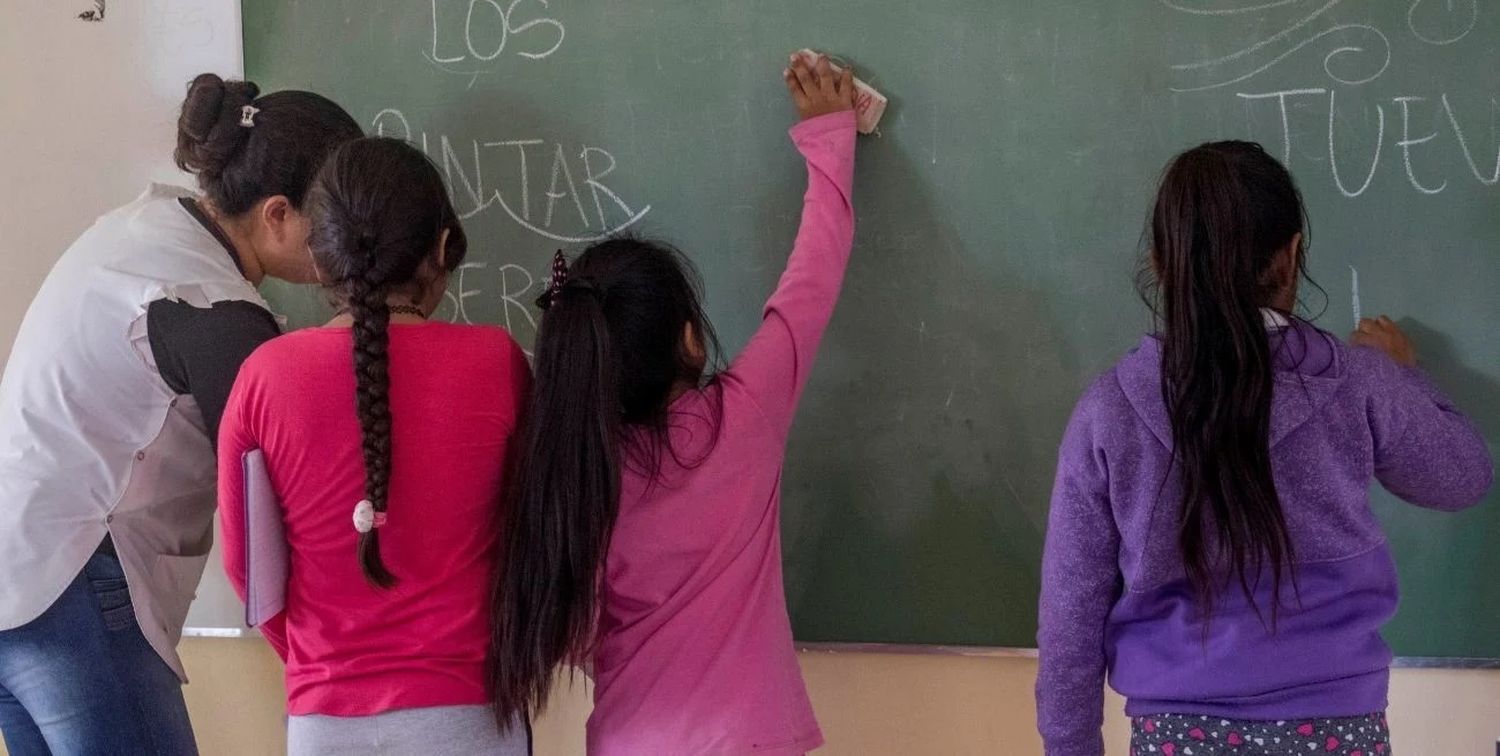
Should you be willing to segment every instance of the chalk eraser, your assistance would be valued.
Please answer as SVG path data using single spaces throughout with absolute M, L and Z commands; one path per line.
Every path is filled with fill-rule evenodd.
M 869 134 L 875 132 L 889 101 L 883 94 L 856 77 L 854 81 L 856 89 L 856 102 L 857 128 L 860 133 Z M 798 52 L 810 66 L 821 53 L 805 48 Z M 838 64 L 830 61 L 835 72 L 842 70 Z

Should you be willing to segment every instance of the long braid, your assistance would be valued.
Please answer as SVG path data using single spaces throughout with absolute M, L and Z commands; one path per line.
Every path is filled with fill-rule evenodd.
M 393 423 L 391 403 L 390 326 L 393 296 L 411 297 L 414 305 L 426 299 L 464 259 L 468 243 L 450 201 L 440 172 L 422 152 L 401 140 L 363 137 L 336 148 L 323 164 L 307 193 L 308 245 L 320 279 L 333 297 L 352 318 L 352 355 L 364 477 L 364 501 L 346 503 L 354 506 L 352 527 L 358 532 L 357 558 L 367 583 L 378 588 L 392 588 L 398 581 L 382 557 L 380 537 L 390 502 L 393 460 Z M 420 523 L 404 520 L 395 527 L 417 527 Z M 401 513 L 416 519 L 417 512 Z
M 359 261 L 347 282 L 349 298 L 348 303 L 352 318 L 353 359 L 356 378 L 356 407 L 361 430 L 363 459 L 365 468 L 365 496 L 378 514 L 387 510 L 392 462 L 392 416 L 390 407 L 389 330 L 388 282 L 365 236 L 354 258 Z M 359 536 L 358 553 L 363 573 L 370 584 L 388 589 L 395 584 L 396 578 L 385 565 L 380 552 L 378 529 L 372 528 Z

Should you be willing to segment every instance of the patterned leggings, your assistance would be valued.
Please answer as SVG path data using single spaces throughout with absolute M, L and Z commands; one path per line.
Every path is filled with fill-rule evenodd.
M 1157 715 L 1137 717 L 1132 720 L 1131 756 L 1346 756 L 1390 756 L 1389 727 L 1383 712 L 1359 717 L 1273 721 L 1249 721 L 1186 715 Z

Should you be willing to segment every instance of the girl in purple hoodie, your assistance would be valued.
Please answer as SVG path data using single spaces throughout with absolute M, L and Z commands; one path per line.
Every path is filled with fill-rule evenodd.
M 1411 345 L 1391 320 L 1362 321 L 1349 346 L 1293 315 L 1298 281 L 1305 275 L 1303 201 L 1287 170 L 1255 143 L 1217 142 L 1191 149 L 1173 160 L 1162 180 L 1151 223 L 1150 268 L 1161 332 L 1147 337 L 1082 395 L 1062 442 L 1045 549 L 1040 610 L 1038 722 L 1048 756 L 1102 756 L 1101 732 L 1104 676 L 1126 700 L 1133 727 L 1131 754 L 1181 755 L 1314 753 L 1365 756 L 1389 754 L 1385 709 L 1391 653 L 1379 632 L 1397 609 L 1397 578 L 1389 547 L 1367 497 L 1372 478 L 1413 505 L 1454 511 L 1478 503 L 1492 483 L 1493 467 L 1481 435 L 1418 371 Z

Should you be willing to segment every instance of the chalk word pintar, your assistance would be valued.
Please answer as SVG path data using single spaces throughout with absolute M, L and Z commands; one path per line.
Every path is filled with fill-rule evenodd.
M 398 137 L 419 145 L 443 170 L 461 217 L 467 219 L 496 207 L 519 226 L 542 237 L 565 243 L 586 243 L 603 239 L 636 224 L 650 212 L 650 205 L 635 208 L 604 182 L 619 166 L 610 151 L 594 145 L 569 145 L 541 138 L 453 141 L 447 134 L 430 135 L 426 132 L 414 132 L 405 116 L 397 109 L 380 110 L 371 123 L 377 135 Z M 486 188 L 486 166 L 494 177 L 497 167 L 503 179 L 494 188 Z

